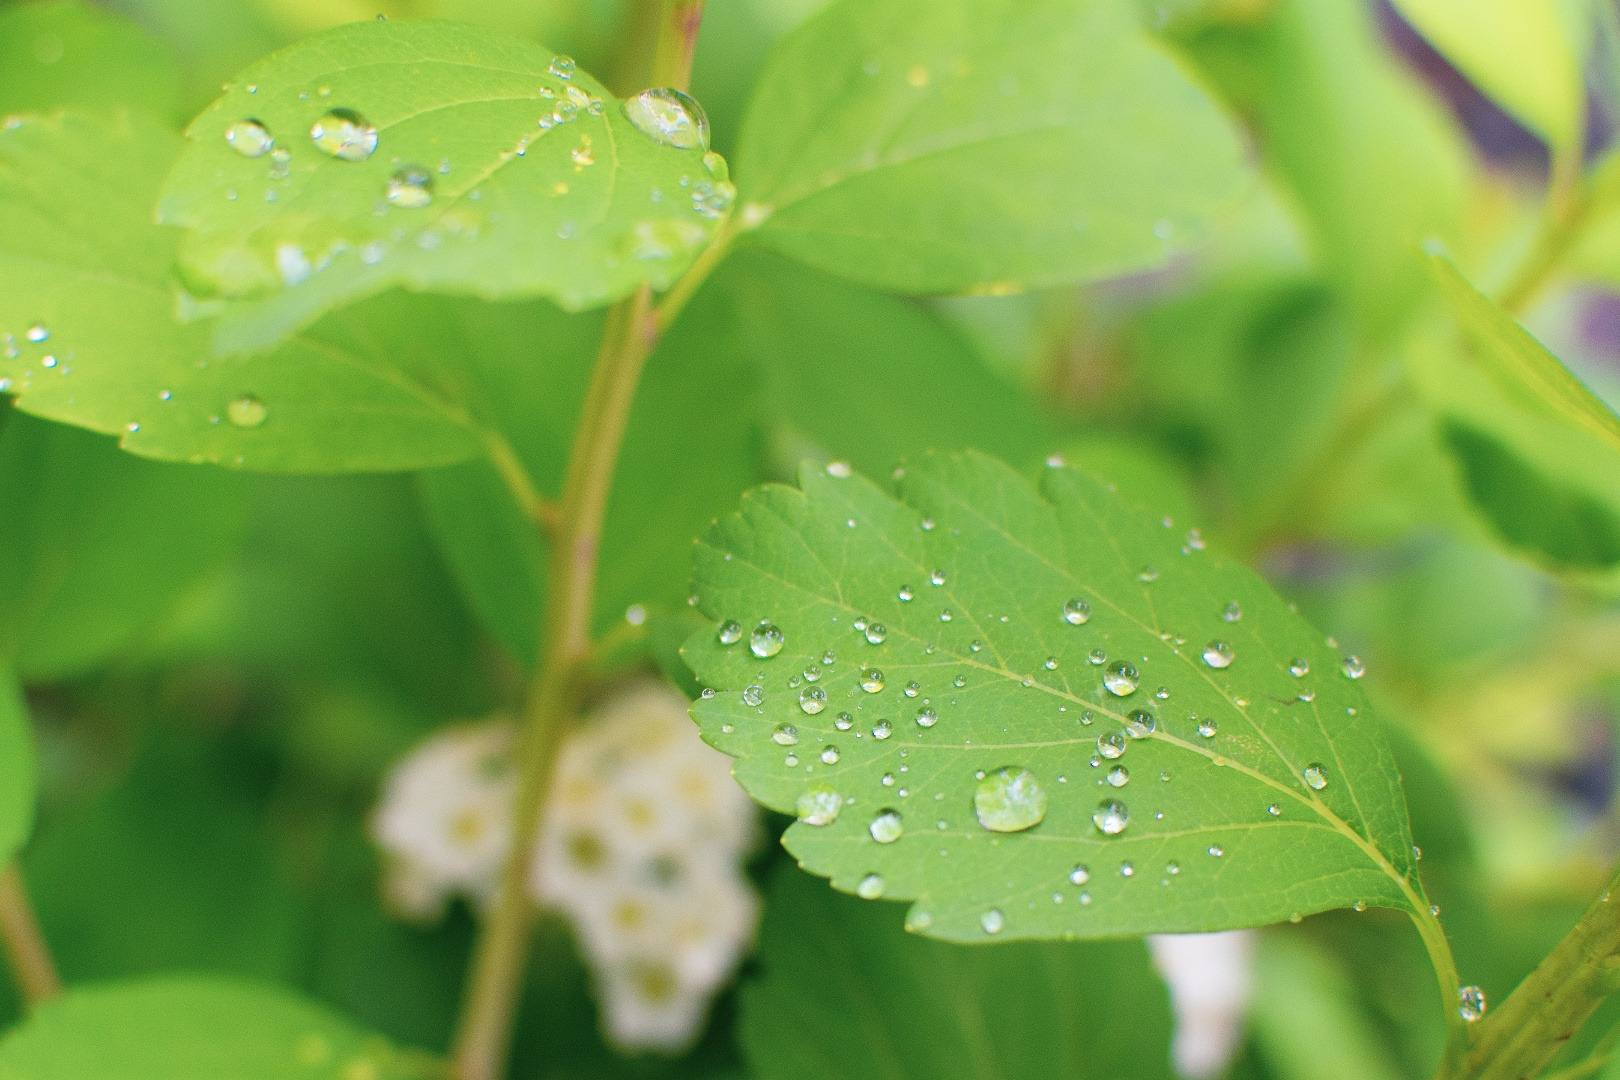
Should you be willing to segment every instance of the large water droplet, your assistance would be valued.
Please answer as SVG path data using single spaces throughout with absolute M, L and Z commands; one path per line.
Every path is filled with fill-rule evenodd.
M 795 807 L 798 820 L 813 826 L 825 826 L 836 820 L 842 808 L 843 800 L 840 794 L 828 784 L 816 784 L 805 789 L 797 798 Z
M 1004 929 L 1005 921 L 1003 914 L 999 909 L 991 908 L 982 914 L 980 918 L 981 927 L 985 933 L 993 935 L 999 934 Z
M 420 165 L 409 164 L 400 167 L 390 177 L 386 191 L 386 198 L 392 204 L 406 208 L 424 208 L 432 202 L 434 179 L 431 173 Z
M 903 833 L 903 824 L 901 816 L 897 811 L 887 808 L 878 813 L 869 825 L 869 833 L 875 841 L 881 844 L 889 844 L 898 840 Z
M 1212 640 L 1205 645 L 1202 652 L 1202 657 L 1205 663 L 1211 668 L 1222 669 L 1229 667 L 1235 658 L 1234 650 L 1229 643 L 1217 640 Z
M 763 620 L 750 632 L 749 643 L 750 651 L 758 658 L 770 658 L 780 653 L 785 644 L 785 635 L 778 627 L 768 621 Z
M 1312 763 L 1305 768 L 1302 773 L 1305 783 L 1313 790 L 1320 791 L 1328 785 L 1328 780 L 1324 766 L 1320 763 Z
M 333 157 L 352 162 L 365 161 L 377 149 L 378 133 L 376 127 L 357 113 L 348 109 L 333 109 L 322 116 L 310 128 L 310 137 L 317 148 Z
M 876 693 L 882 690 L 885 684 L 884 674 L 877 668 L 865 668 L 860 675 L 860 686 L 866 693 Z
M 981 826 L 990 831 L 1007 833 L 1020 831 L 1036 826 L 1045 816 L 1048 796 L 1033 774 L 1026 769 L 1015 767 L 1004 767 L 991 772 L 978 782 L 974 797 L 975 812 Z
M 1137 669 L 1132 665 L 1123 661 L 1116 661 L 1106 668 L 1104 676 L 1104 685 L 1109 692 L 1118 697 L 1124 697 L 1133 693 L 1138 689 L 1140 678 Z
M 266 406 L 254 395 L 246 395 L 229 403 L 227 407 L 227 417 L 233 425 L 244 428 L 255 428 L 263 424 L 267 416 Z
M 772 734 L 772 741 L 782 746 L 793 746 L 799 742 L 799 734 L 794 724 L 782 723 L 775 728 Z
M 707 150 L 709 146 L 709 130 L 707 118 L 701 106 L 689 96 L 672 88 L 654 88 L 642 92 L 626 100 L 623 106 L 624 114 L 634 127 L 657 143 L 677 148 Z
M 1074 598 L 1067 601 L 1063 606 L 1063 617 L 1065 621 L 1073 625 L 1080 625 L 1086 623 L 1090 617 L 1090 609 L 1086 601 L 1078 598 Z
M 881 898 L 884 892 L 885 884 L 883 877 L 875 873 L 871 873 L 862 878 L 856 887 L 856 894 L 863 899 L 873 900 Z
M 1107 784 L 1115 788 L 1122 788 L 1128 784 L 1130 777 L 1128 769 L 1122 765 L 1114 765 L 1106 775 Z
M 571 79 L 576 70 L 576 62 L 570 57 L 564 54 L 558 54 L 553 57 L 548 66 L 549 73 L 555 77 L 564 80 Z
M 1126 738 L 1123 732 L 1116 730 L 1107 733 L 1098 737 L 1097 742 L 1098 752 L 1104 757 L 1110 759 L 1117 759 L 1123 755 L 1127 745 Z
M 1458 1010 L 1459 1014 L 1464 1021 L 1471 1023 L 1480 1019 L 1484 1016 L 1487 1007 L 1485 994 L 1476 984 L 1459 988 L 1459 1003 Z
M 1092 818 L 1096 827 L 1106 835 L 1118 835 L 1124 832 L 1129 822 L 1129 812 L 1125 805 L 1116 799 L 1104 800 L 1093 813 Z
M 230 125 L 225 132 L 225 140 L 229 146 L 243 156 L 249 158 L 258 158 L 269 152 L 274 147 L 274 141 L 267 127 L 259 120 L 250 118 Z
M 807 714 L 814 715 L 823 711 L 827 703 L 827 691 L 822 687 L 815 685 L 808 685 L 800 692 L 799 701 L 801 710 Z

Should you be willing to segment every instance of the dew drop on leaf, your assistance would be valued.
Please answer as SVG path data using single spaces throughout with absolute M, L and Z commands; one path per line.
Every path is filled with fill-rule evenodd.
M 974 810 L 980 825 L 989 831 L 1006 833 L 1022 831 L 1040 823 L 1046 814 L 1047 794 L 1033 774 L 1026 769 L 1008 766 L 990 772 L 978 782 L 974 796 Z
M 835 746 L 827 746 L 822 751 L 819 757 L 823 764 L 832 765 L 837 763 L 840 758 L 840 754 Z
M 1481 1019 L 1486 1011 L 1486 1000 L 1484 992 L 1476 984 L 1459 988 L 1459 1003 L 1458 1010 L 1459 1014 L 1464 1021 L 1471 1023 Z
M 1125 861 L 1121 863 L 1120 872 L 1121 877 L 1129 878 L 1135 875 L 1134 865 L 1129 861 Z
M 1089 870 L 1084 864 L 1078 864 L 1068 873 L 1068 879 L 1072 885 L 1080 886 L 1086 884 L 1090 878 Z
M 553 57 L 548 66 L 549 73 L 555 77 L 564 80 L 571 79 L 576 70 L 576 62 L 570 57 L 564 54 L 558 54 Z
M 1104 685 L 1111 694 L 1118 697 L 1125 697 L 1135 692 L 1139 686 L 1140 678 L 1137 669 L 1132 665 L 1123 661 L 1116 661 L 1108 666 L 1104 675 Z
M 768 621 L 762 620 L 749 635 L 749 649 L 755 656 L 763 659 L 773 657 L 780 653 L 785 644 L 785 635 L 778 627 Z
M 865 668 L 860 675 L 860 686 L 866 693 L 876 693 L 882 690 L 885 684 L 884 676 L 881 670 L 874 668 Z
M 901 816 L 896 810 L 886 808 L 878 813 L 870 823 L 868 830 L 873 839 L 880 844 L 892 844 L 903 835 L 903 824 Z
M 1222 614 L 1223 619 L 1228 622 L 1236 622 L 1242 619 L 1243 613 L 1241 606 L 1234 600 L 1227 605 Z
M 799 734 L 797 729 L 793 724 L 782 723 L 775 728 L 772 734 L 772 741 L 782 746 L 793 746 L 799 742 Z
M 246 395 L 230 402 L 227 408 L 227 417 L 232 424 L 238 427 L 251 429 L 261 426 L 267 417 L 267 410 L 261 401 L 253 395 Z
M 1073 625 L 1080 625 L 1086 623 L 1090 617 L 1090 608 L 1086 601 L 1078 598 L 1069 599 L 1064 605 L 1062 613 L 1065 621 Z
M 910 602 L 914 597 L 914 591 L 908 586 L 902 586 L 899 590 L 897 594 L 898 599 L 902 602 Z
M 1138 572 L 1137 576 L 1139 580 L 1145 583 L 1151 583 L 1157 580 L 1159 576 L 1159 570 L 1154 565 L 1146 565 Z
M 657 143 L 675 148 L 709 150 L 709 125 L 703 109 L 694 99 L 674 88 L 654 88 L 642 92 L 626 100 L 623 106 L 624 115 L 636 129 Z
M 1125 735 L 1120 731 L 1115 730 L 1098 737 L 1097 742 L 1098 751 L 1104 758 L 1117 759 L 1123 755 L 1127 745 Z
M 938 713 L 931 707 L 926 706 L 918 710 L 916 717 L 916 722 L 918 726 L 925 728 L 932 728 L 938 721 Z
M 758 684 L 751 684 L 742 693 L 742 699 L 746 705 L 757 707 L 763 702 L 763 687 Z
M 1107 784 L 1115 788 L 1122 788 L 1128 784 L 1130 777 L 1128 769 L 1122 765 L 1115 765 L 1106 775 Z
M 842 797 L 832 786 L 824 784 L 815 784 L 805 789 L 797 798 L 795 807 L 798 820 L 813 826 L 826 826 L 837 819 L 843 804 Z
M 841 731 L 849 731 L 853 726 L 853 716 L 847 711 L 838 714 L 834 721 L 835 727 Z
M 274 141 L 267 127 L 260 121 L 251 118 L 234 123 L 226 129 L 224 137 L 228 145 L 238 153 L 247 158 L 258 158 L 269 152 L 274 146 Z
M 875 645 L 883 643 L 887 635 L 886 627 L 879 623 L 873 622 L 868 624 L 864 631 L 864 635 L 868 643 Z
M 1359 679 L 1365 674 L 1365 666 L 1359 657 L 1352 655 L 1345 658 L 1342 665 L 1342 669 L 1345 676 L 1351 679 Z
M 855 894 L 863 899 L 873 900 L 881 898 L 884 892 L 885 884 L 883 877 L 875 873 L 870 873 L 863 877 L 857 885 Z
M 1291 675 L 1297 678 L 1302 677 L 1310 672 L 1309 662 L 1301 658 L 1296 658 L 1289 661 L 1288 670 Z
M 1229 643 L 1217 640 L 1212 640 L 1205 645 L 1202 652 L 1202 658 L 1209 667 L 1217 669 L 1224 669 L 1231 665 L 1235 657 L 1234 650 Z
M 1141 709 L 1130 712 L 1126 720 L 1126 732 L 1131 738 L 1136 739 L 1146 738 L 1157 729 L 1156 718 L 1150 713 Z
M 1101 803 L 1091 816 L 1096 827 L 1106 835 L 1118 835 L 1124 832 L 1129 822 L 1129 813 L 1127 807 L 1120 800 L 1109 799 Z
M 319 118 L 310 129 L 311 140 L 318 149 L 331 156 L 346 161 L 357 162 L 367 160 L 378 147 L 378 133 L 376 127 L 352 109 L 332 109 Z
M 813 685 L 807 685 L 801 692 L 799 696 L 800 709 L 807 714 L 814 715 L 823 711 L 827 703 L 827 693 L 824 687 Z
M 434 181 L 431 172 L 419 165 L 403 165 L 390 176 L 386 191 L 386 198 L 391 204 L 405 208 L 417 209 L 426 207 L 432 202 Z
M 879 741 L 887 740 L 892 734 L 892 725 L 886 720 L 881 720 L 872 728 L 872 734 L 873 738 Z
M 1198 734 L 1204 738 L 1212 738 L 1218 733 L 1218 723 L 1212 718 L 1203 718 L 1198 721 L 1197 730 Z
M 1328 785 L 1328 780 L 1324 766 L 1319 763 L 1312 763 L 1305 768 L 1302 773 L 1305 783 L 1313 790 L 1320 791 Z
M 992 908 L 982 914 L 980 918 L 980 924 L 985 933 L 992 935 L 999 934 L 1004 928 L 1006 922 L 1000 909 Z
M 47 341 L 51 336 L 48 328 L 42 323 L 36 323 L 29 327 L 25 333 L 27 341 L 38 344 Z

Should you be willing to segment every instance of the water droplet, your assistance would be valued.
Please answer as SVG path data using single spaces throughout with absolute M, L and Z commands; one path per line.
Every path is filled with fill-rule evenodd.
M 1096 827 L 1106 835 L 1118 835 L 1124 832 L 1129 822 L 1129 813 L 1127 807 L 1120 801 L 1111 799 L 1103 801 L 1093 813 L 1092 819 Z
M 1421 847 L 1413 844 L 1412 849 L 1413 857 L 1415 861 L 1421 861 L 1423 856 Z
M 985 933 L 992 935 L 998 934 L 1004 929 L 1005 921 L 1003 914 L 999 909 L 991 908 L 981 915 L 980 924 Z
M 798 820 L 813 826 L 825 826 L 836 820 L 843 805 L 843 799 L 832 786 L 824 784 L 815 784 L 805 789 L 797 798 L 795 807 Z
M 1305 768 L 1302 773 L 1305 783 L 1313 790 L 1320 791 L 1328 785 L 1328 780 L 1324 766 L 1319 763 L 1312 763 Z
M 1135 692 L 1139 685 L 1139 674 L 1136 668 L 1130 664 L 1122 661 L 1116 661 L 1108 666 L 1104 675 L 1104 685 L 1109 692 L 1118 697 L 1125 697 Z
M 1117 759 L 1123 755 L 1127 745 L 1124 732 L 1115 730 L 1098 737 L 1097 742 L 1098 751 L 1104 758 Z
M 980 780 L 975 791 L 974 800 L 975 813 L 981 826 L 990 831 L 1006 833 L 1022 831 L 1040 823 L 1046 813 L 1047 795 L 1033 774 L 1026 769 L 1015 767 L 1003 767 L 990 773 Z
M 937 569 L 930 573 L 929 581 L 932 586 L 943 586 L 946 582 L 946 576 L 943 570 Z
M 254 395 L 246 395 L 230 402 L 227 408 L 227 418 L 233 425 L 244 428 L 257 428 L 265 422 L 267 411 L 263 403 Z
M 426 207 L 432 202 L 434 180 L 432 174 L 425 168 L 419 165 L 403 165 L 390 176 L 386 191 L 386 197 L 389 202 L 400 207 L 413 209 Z
M 1134 865 L 1129 861 L 1121 862 L 1120 871 L 1121 876 L 1128 878 L 1134 876 Z
M 916 698 L 920 693 L 921 688 L 919 683 L 914 680 L 907 683 L 903 690 L 904 695 L 909 698 Z
M 882 624 L 873 622 L 868 624 L 864 632 L 864 635 L 869 644 L 876 645 L 881 644 L 886 638 L 887 632 L 886 627 Z
M 1087 602 L 1078 598 L 1069 599 L 1064 605 L 1062 613 L 1065 621 L 1073 625 L 1080 625 L 1086 623 L 1090 617 L 1090 609 Z
M 961 688 L 965 686 L 966 680 L 964 675 L 959 674 L 952 680 L 952 685 L 957 688 Z
M 976 653 L 982 650 L 983 644 L 981 640 L 975 639 L 970 643 L 970 651 Z
M 1223 669 L 1231 665 L 1235 657 L 1234 650 L 1229 643 L 1217 640 L 1212 640 L 1205 645 L 1202 652 L 1202 657 L 1205 663 L 1212 668 Z
M 785 634 L 777 627 L 768 621 L 762 620 L 749 635 L 749 650 L 758 658 L 770 658 L 780 653 L 785 644 Z
M 624 101 L 623 112 L 633 126 L 657 143 L 681 149 L 699 149 L 707 151 L 709 146 L 709 125 L 704 111 L 694 99 L 674 88 L 656 88 L 644 91 Z
M 1068 879 L 1073 885 L 1080 886 L 1086 884 L 1090 878 L 1089 870 L 1084 864 L 1078 864 L 1068 873 Z
M 310 136 L 315 146 L 328 155 L 351 162 L 364 161 L 372 155 L 378 145 L 378 131 L 371 123 L 354 111 L 347 109 L 333 109 L 322 116 L 311 127 Z
M 1288 670 L 1291 675 L 1297 678 L 1302 677 L 1309 673 L 1310 669 L 1308 661 L 1302 658 L 1296 658 L 1289 661 Z
M 249 158 L 258 158 L 269 152 L 274 147 L 274 141 L 267 127 L 259 120 L 251 118 L 234 123 L 226 129 L 224 137 L 229 146 L 243 156 Z
M 835 727 L 841 731 L 849 731 L 853 726 L 853 718 L 849 712 L 840 712 L 834 720 Z
M 840 754 L 836 747 L 829 745 L 823 749 L 819 756 L 822 763 L 828 765 L 836 764 L 840 758 Z
M 1224 849 L 1219 845 L 1211 845 L 1208 849 L 1208 854 L 1213 857 L 1218 858 L 1223 857 L 1224 853 Z
M 1345 657 L 1341 668 L 1345 676 L 1351 679 L 1359 679 L 1365 674 L 1365 666 L 1359 657 L 1353 655 Z
M 799 742 L 799 734 L 796 727 L 789 723 L 782 723 L 775 728 L 771 737 L 776 744 L 783 746 L 793 746 Z
M 1222 618 L 1228 622 L 1236 622 L 1242 619 L 1243 613 L 1241 606 L 1236 601 L 1232 601 L 1227 605 L 1222 614 Z
M 1125 722 L 1127 734 L 1134 739 L 1146 738 L 1157 729 L 1156 718 L 1145 710 L 1134 710 L 1128 716 Z
M 569 56 L 562 54 L 558 54 L 553 57 L 548 66 L 549 73 L 555 77 L 564 80 L 571 79 L 576 70 L 576 62 Z
M 1315 695 L 1314 689 L 1307 688 L 1300 691 L 1297 696 L 1297 699 L 1302 702 L 1307 703 L 1314 701 Z
M 892 734 L 892 726 L 888 720 L 881 720 L 872 728 L 872 734 L 873 738 L 880 741 L 887 740 Z
M 1269 804 L 1266 811 L 1272 816 L 1280 816 L 1281 812 L 1281 807 L 1277 804 Z
M 1159 576 L 1159 571 L 1154 565 L 1147 565 L 1138 570 L 1137 579 L 1145 583 L 1151 583 L 1157 580 Z
M 1212 718 L 1203 718 L 1198 721 L 1197 728 L 1198 734 L 1206 739 L 1214 737 L 1218 731 L 1218 725 L 1216 720 Z
M 1200 551 L 1205 549 L 1205 542 L 1198 529 L 1190 529 L 1186 536 L 1185 544 L 1188 549 L 1192 551 Z
M 917 711 L 916 718 L 916 722 L 920 727 L 927 728 L 933 727 L 938 721 L 938 714 L 933 708 L 925 706 Z
M 748 706 L 757 707 L 762 703 L 764 694 L 762 685 L 756 684 L 752 684 L 746 688 L 742 693 L 742 699 Z
M 856 888 L 856 895 L 863 899 L 872 900 L 881 898 L 884 892 L 885 884 L 883 877 L 875 873 L 871 873 L 862 878 Z
M 1487 1006 L 1484 992 L 1477 986 L 1471 985 L 1459 988 L 1459 1014 L 1464 1021 L 1471 1023 L 1480 1019 L 1484 1016 Z
M 1107 784 L 1115 788 L 1122 788 L 1128 784 L 1130 777 L 1128 769 L 1122 765 L 1114 765 L 1106 775 Z
M 807 714 L 814 715 L 823 711 L 827 703 L 827 691 L 820 686 L 810 685 L 801 690 L 799 697 L 799 704 L 802 711 Z
M 806 666 L 802 673 L 805 681 L 812 683 L 819 681 L 823 673 L 822 668 L 818 665 L 812 663 Z
M 1055 670 L 1058 666 L 1058 659 L 1054 656 L 1049 656 L 1043 663 L 1043 667 L 1048 670 Z
M 882 690 L 885 684 L 884 674 L 877 668 L 864 668 L 860 675 L 860 686 L 866 693 L 876 693 Z
M 899 590 L 897 595 L 900 602 L 909 602 L 914 599 L 914 594 L 912 590 L 909 586 L 902 586 Z
M 924 531 L 932 531 L 935 527 L 935 522 L 933 518 L 929 517 L 923 517 L 919 523 L 919 527 Z
M 940 622 L 948 622 L 952 621 L 953 617 L 951 610 L 946 608 L 941 611 L 939 618 Z
M 1158 700 L 1167 700 L 1171 697 L 1171 692 L 1168 687 L 1160 686 L 1154 693 L 1154 697 Z
M 897 811 L 887 808 L 879 812 L 870 823 L 868 831 L 874 840 L 881 844 L 889 844 L 898 840 L 903 832 L 903 824 L 901 816 Z
M 25 333 L 26 340 L 32 343 L 42 343 L 46 341 L 50 338 L 50 330 L 42 323 L 36 323 L 27 329 Z

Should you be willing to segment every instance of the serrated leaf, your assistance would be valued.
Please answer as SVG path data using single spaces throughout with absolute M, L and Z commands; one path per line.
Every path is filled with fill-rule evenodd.
M 59 679 L 86 671 L 124 647 L 175 603 L 180 592 L 221 559 L 238 534 L 245 507 L 245 492 L 236 477 L 147 462 L 120 453 L 108 440 L 22 415 L 9 415 L 0 426 L 0 668 L 10 666 L 25 680 Z
M 209 352 L 216 322 L 172 281 L 176 232 L 151 224 L 151 203 L 181 140 L 152 122 L 132 115 L 107 119 L 68 114 L 0 131 L 0 391 L 18 394 L 22 410 L 120 437 L 124 448 L 145 456 L 271 471 L 332 472 L 422 468 L 505 451 L 495 424 L 504 383 L 532 373 L 537 351 L 550 363 L 570 357 L 548 330 L 562 318 L 548 304 L 487 306 L 441 298 L 386 295 L 332 316 L 266 354 L 218 358 Z M 465 324 L 489 322 L 498 345 L 473 352 L 464 347 Z
M 1254 925 L 1355 903 L 1413 910 L 1421 903 L 1400 786 L 1388 748 L 1358 684 L 1340 669 L 1345 660 L 1251 572 L 1207 551 L 1183 526 L 1167 527 L 1071 468 L 1046 469 L 1039 490 L 1004 465 L 974 453 L 929 458 L 906 469 L 897 501 L 863 479 L 803 471 L 801 490 L 772 486 L 745 495 L 742 511 L 720 521 L 698 547 L 694 587 L 705 615 L 741 625 L 742 641 L 726 646 L 713 631 L 694 637 L 684 654 L 702 682 L 720 692 L 693 705 L 707 741 L 737 758 L 737 779 L 766 806 L 793 813 L 816 785 L 830 785 L 841 813 L 828 825 L 793 824 L 783 842 L 805 867 L 852 891 L 866 874 L 881 874 L 889 897 L 914 900 L 909 924 L 932 935 L 960 940 L 1204 931 Z M 787 643 L 777 657 L 756 658 L 749 630 L 764 619 L 781 629 Z M 825 709 L 807 713 L 792 678 L 819 664 Z M 1115 663 L 1134 666 L 1140 686 L 1121 695 L 1104 688 Z M 1104 833 L 1102 807 L 1118 799 L 1130 813 L 1124 832 Z M 1027 786 L 998 811 L 996 779 L 1002 769 Z M 1030 780 L 1044 793 L 1044 816 L 1029 829 L 991 832 L 1035 818 Z M 1064 616 L 1069 600 L 1088 604 L 1089 618 L 1076 625 Z M 1127 751 L 1115 761 L 1099 754 L 1116 736 Z M 1122 788 L 1105 780 L 1117 763 L 1130 773 Z M 866 692 L 870 668 L 883 672 L 881 690 Z M 1128 722 L 1147 737 L 1123 738 Z
M 277 988 L 235 980 L 174 976 L 107 984 L 77 990 L 44 1005 L 0 1043 L 0 1074 L 13 1080 L 213 1080 L 223 1076 L 244 1080 L 350 1080 L 356 1077 L 395 1080 L 429 1077 L 434 1072 L 425 1055 L 402 1052 L 356 1028 L 324 1008 Z
M 1041 287 L 1116 274 L 1159 263 L 1238 193 L 1244 177 L 1240 148 L 1229 121 L 1143 32 L 1130 5 L 1116 0 L 842 0 L 807 22 L 778 45 L 751 100 L 737 154 L 746 225 L 759 223 L 758 240 L 819 268 L 891 290 L 918 293 Z
M 179 73 L 167 50 L 132 23 L 76 0 L 56 2 L 18 5 L 0 14 L 0 117 L 68 108 L 93 109 L 127 105 L 170 123 L 177 112 Z
M 866 904 L 834 893 L 809 876 L 783 866 L 772 881 L 757 954 L 762 975 L 743 986 L 741 1038 L 755 1075 L 764 1080 L 859 1080 L 897 1077 L 1098 1080 L 1126 1075 L 1138 1080 L 1170 1077 L 1170 1011 L 1163 984 L 1152 971 L 1142 942 L 1023 944 L 971 951 L 906 935 L 898 906 Z
M 28 711 L 21 687 L 8 669 L 0 664 L 0 865 L 8 865 L 27 839 L 32 828 L 34 813 L 35 779 L 35 758 Z
M 1581 0 L 1396 0 L 1393 5 L 1449 60 L 1500 106 L 1555 147 L 1568 148 L 1580 138 L 1584 110 L 1583 59 L 1592 40 L 1591 5 Z
M 564 79 L 551 73 L 553 53 L 525 41 L 469 24 L 424 20 L 352 23 L 306 39 L 248 68 L 188 129 L 189 145 L 171 174 L 159 204 L 160 221 L 189 228 L 180 256 L 189 280 L 229 296 L 279 294 L 240 318 L 259 327 L 230 340 L 257 345 L 336 306 L 394 285 L 499 297 L 544 296 L 572 309 L 603 305 L 646 283 L 669 286 L 708 241 L 720 216 L 698 196 L 715 193 L 725 175 L 712 175 L 702 150 L 660 144 L 636 128 L 609 92 L 583 71 Z M 348 110 L 374 134 L 375 150 L 342 158 L 319 149 L 311 133 L 332 109 Z M 252 158 L 232 148 L 227 132 L 250 120 L 260 124 L 275 145 Z M 411 169 L 421 170 L 413 194 L 390 198 L 390 185 Z M 559 108 L 571 118 L 553 124 Z

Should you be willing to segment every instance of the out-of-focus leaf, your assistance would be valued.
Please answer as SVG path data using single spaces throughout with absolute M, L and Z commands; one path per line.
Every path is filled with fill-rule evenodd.
M 326 1009 L 279 988 L 249 982 L 188 976 L 167 976 L 77 989 L 43 1007 L 0 1042 L 0 1072 L 10 1080 L 216 1080 L 227 1075 L 235 1080 L 424 1080 L 437 1069 L 425 1055 L 402 1051 L 356 1028 Z
M 189 281 L 229 296 L 275 295 L 248 313 L 229 347 L 260 347 L 333 307 L 396 285 L 497 297 L 544 296 L 572 309 L 603 305 L 647 281 L 662 289 L 672 283 L 709 238 L 723 209 L 724 162 L 709 166 L 694 134 L 660 142 L 635 127 L 622 105 L 586 73 L 554 74 L 554 54 L 516 38 L 473 25 L 432 20 L 354 22 L 306 39 L 247 69 L 188 129 L 189 144 L 171 173 L 159 203 L 159 220 L 188 228 L 180 257 Z M 323 150 L 313 133 L 334 128 L 352 132 L 346 143 Z M 252 121 L 251 156 L 226 140 Z
M 1256 955 L 1256 987 L 1251 1022 L 1263 1057 L 1279 1080 L 1401 1080 L 1402 1074 L 1359 1010 L 1351 984 L 1332 957 L 1298 934 L 1279 934 L 1263 937 Z
M 58 0 L 54 2 L 20 4 L 0 13 L 0 116 L 45 112 L 58 109 L 104 109 L 121 105 L 141 110 L 167 124 L 176 119 L 179 73 L 165 48 L 134 25 L 79 0 Z
M 1584 114 L 1583 62 L 1592 38 L 1591 5 L 1583 0 L 1394 0 L 1395 7 L 1443 54 L 1504 109 L 1559 150 L 1578 147 Z
M 136 636 L 176 604 L 181 591 L 222 560 L 241 530 L 246 490 L 236 477 L 144 461 L 119 453 L 109 440 L 14 413 L 0 428 L 0 664 L 10 664 L 21 678 L 31 681 L 63 678 L 85 671 L 134 643 Z
M 35 755 L 27 706 L 21 688 L 8 670 L 0 665 L 0 866 L 8 865 L 27 839 L 33 826 L 35 787 Z
M 1192 51 L 1237 107 L 1254 115 L 1264 154 L 1297 202 L 1318 261 L 1354 303 L 1360 325 L 1373 336 L 1388 333 L 1406 317 L 1426 282 L 1417 246 L 1428 237 L 1452 237 L 1460 221 L 1466 168 L 1464 142 L 1453 122 L 1412 76 L 1400 69 L 1378 38 L 1369 10 L 1358 0 L 1277 0 L 1268 20 L 1251 28 L 1213 28 L 1190 43 Z
M 928 293 L 1031 288 L 1097 278 L 1157 264 L 1238 194 L 1244 179 L 1240 147 L 1229 121 L 1146 35 L 1129 3 L 1118 0 L 841 0 L 808 21 L 777 46 L 750 104 L 737 154 L 745 226 L 758 223 L 758 240 L 819 268 L 897 292 Z
M 1359 902 L 1410 911 L 1421 904 L 1402 795 L 1381 730 L 1353 676 L 1360 675 L 1257 577 L 1070 468 L 1045 469 L 1040 490 L 1002 464 L 968 453 L 908 463 L 898 502 L 864 480 L 804 469 L 799 490 L 771 486 L 745 495 L 741 512 L 719 521 L 696 550 L 699 609 L 730 632 L 696 634 L 683 653 L 703 683 L 721 692 L 692 706 L 707 741 L 738 759 L 734 775 L 753 796 L 773 809 L 801 814 L 783 841 L 806 867 L 850 891 L 875 874 L 889 897 L 914 900 L 909 925 L 931 935 L 961 940 L 1204 931 L 1254 925 Z M 763 619 L 785 637 L 776 656 Z M 791 685 L 813 664 L 819 681 Z
M 899 906 L 866 904 L 837 894 L 809 876 L 784 865 L 773 877 L 759 948 L 761 975 L 744 986 L 741 1037 L 750 1062 L 760 1080 L 861 1080 L 898 1077 L 979 1078 L 1012 1075 L 1030 1080 L 1098 1080 L 1123 1076 L 1170 1079 L 1170 1010 L 1163 985 L 1153 973 L 1141 942 L 1019 944 L 971 950 L 906 935 Z
M 1145 440 L 1118 435 L 1094 435 L 1065 445 L 1063 457 L 1068 464 L 1115 488 L 1123 499 L 1153 514 L 1167 516 L 1176 522 L 1190 523 L 1199 520 L 1188 476 L 1178 462 Z

